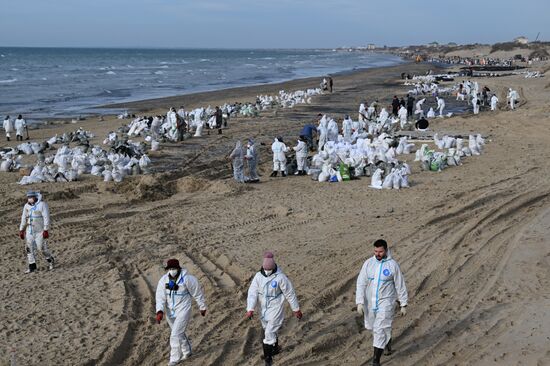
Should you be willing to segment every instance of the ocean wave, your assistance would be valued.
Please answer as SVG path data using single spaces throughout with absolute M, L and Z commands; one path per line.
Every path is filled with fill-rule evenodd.
M 11 71 L 19 71 L 19 69 L 17 68 L 12 68 Z
M 117 74 L 113 71 L 109 71 L 107 72 L 106 73 L 106 74 L 111 75 L 115 75 Z
M 19 79 L 14 78 L 12 79 L 0 80 L 0 83 L 12 83 L 17 81 Z
M 152 74 L 158 75 L 162 75 L 165 73 L 162 71 L 156 71 Z
M 209 59 L 201 59 L 198 61 L 203 62 L 211 62 L 211 60 Z

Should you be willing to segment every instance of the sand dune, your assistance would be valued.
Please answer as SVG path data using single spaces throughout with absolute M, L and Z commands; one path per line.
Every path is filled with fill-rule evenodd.
M 195 352 L 185 365 L 259 365 L 262 333 L 258 319 L 244 320 L 245 294 L 251 277 L 261 264 L 261 253 L 268 248 L 274 250 L 277 261 L 294 283 L 305 317 L 300 321 L 289 316 L 280 335 L 283 351 L 276 359 L 278 365 L 367 365 L 371 356 L 372 340 L 354 311 L 355 281 L 362 262 L 372 254 L 371 241 L 382 236 L 388 241 L 406 276 L 410 299 L 409 316 L 394 321 L 394 355 L 383 358 L 383 365 L 550 365 L 548 314 L 550 202 L 550 157 L 548 125 L 550 91 L 543 79 L 504 78 L 480 80 L 480 84 L 501 91 L 512 85 L 522 92 L 521 109 L 434 121 L 434 131 L 478 132 L 490 136 L 484 154 L 440 173 L 422 172 L 414 162 L 410 189 L 381 191 L 368 188 L 368 178 L 339 184 L 318 184 L 307 177 L 268 179 L 271 157 L 266 150 L 273 136 L 282 134 L 289 139 L 319 112 L 354 114 L 362 98 L 388 100 L 394 94 L 406 91 L 396 80 L 402 69 L 428 70 L 429 65 L 409 65 L 335 77 L 337 93 L 316 98 L 313 105 L 270 113 L 255 120 L 236 119 L 222 137 L 215 135 L 184 143 L 168 145 L 153 159 L 159 169 L 178 167 L 170 171 L 134 178 L 117 185 L 104 183 L 90 176 L 78 183 L 36 185 L 48 200 L 52 214 L 51 247 L 58 258 L 58 269 L 25 276 L 23 244 L 16 236 L 25 188 L 17 185 L 17 174 L 0 173 L 1 257 L 0 362 L 8 363 L 13 348 L 19 365 L 162 365 L 168 363 L 168 324 L 157 325 L 154 320 L 154 289 L 162 272 L 162 260 L 176 256 L 203 285 L 209 307 L 208 317 L 200 317 L 197 308 L 188 331 Z M 262 184 L 239 186 L 230 179 L 230 168 L 224 157 L 236 139 L 252 136 L 262 143 Z M 101 136 L 119 122 L 110 120 L 100 124 L 88 120 L 81 124 Z M 48 136 L 56 131 L 75 127 L 64 125 L 33 132 L 33 136 Z

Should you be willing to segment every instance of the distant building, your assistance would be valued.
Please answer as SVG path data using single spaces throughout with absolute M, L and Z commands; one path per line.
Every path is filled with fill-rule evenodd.
M 458 46 L 457 43 L 453 42 L 451 42 L 446 45 L 449 47 L 456 47 Z
M 515 44 L 516 43 L 523 44 L 528 44 L 529 42 L 528 38 L 524 37 L 525 36 L 521 36 L 514 39 Z
M 368 44 L 367 47 L 368 50 L 372 50 L 376 49 L 376 45 L 372 44 Z
M 438 47 L 439 45 L 439 43 L 437 42 L 432 42 L 428 44 L 428 47 Z

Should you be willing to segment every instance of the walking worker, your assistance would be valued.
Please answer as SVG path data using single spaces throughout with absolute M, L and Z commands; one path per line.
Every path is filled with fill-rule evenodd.
M 273 364 L 273 356 L 280 352 L 278 341 L 278 332 L 282 325 L 284 320 L 284 300 L 287 300 L 296 318 L 301 319 L 302 313 L 294 290 L 292 284 L 288 278 L 276 264 L 272 252 L 266 252 L 264 255 L 261 270 L 256 273 L 248 290 L 246 318 L 252 319 L 257 304 L 259 299 L 261 311 L 261 322 L 264 329 L 263 349 L 265 365 L 270 366 Z
M 26 248 L 28 263 L 28 268 L 25 273 L 31 273 L 37 270 L 36 259 L 36 250 L 41 251 L 48 263 L 49 270 L 54 270 L 54 258 L 48 249 L 47 242 L 49 235 L 50 217 L 48 204 L 42 200 L 40 194 L 34 191 L 30 191 L 26 193 L 27 198 L 27 202 L 24 206 L 21 218 L 19 233 L 20 239 L 26 240 Z
M 158 283 L 156 291 L 156 320 L 159 325 L 167 311 L 166 319 L 171 329 L 170 342 L 171 351 L 170 354 L 169 366 L 175 366 L 183 360 L 188 358 L 192 353 L 191 343 L 185 332 L 191 316 L 192 300 L 193 298 L 198 305 L 201 316 L 206 316 L 207 308 L 204 296 L 203 291 L 197 279 L 188 273 L 187 270 L 181 267 L 177 259 L 169 259 L 165 265 L 166 274 L 161 277 Z
M 374 241 L 374 255 L 365 261 L 358 276 L 356 288 L 356 296 L 357 312 L 364 317 L 365 328 L 372 331 L 374 351 L 372 366 L 380 366 L 380 361 L 383 351 L 387 349 L 387 354 L 391 354 L 392 323 L 397 300 L 399 303 L 401 316 L 406 316 L 408 297 L 404 277 L 397 262 L 392 258 L 386 240 L 381 239 Z

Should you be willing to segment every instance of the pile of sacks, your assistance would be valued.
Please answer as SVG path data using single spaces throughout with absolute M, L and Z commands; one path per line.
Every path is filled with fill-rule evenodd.
M 274 96 L 265 96 L 261 95 L 257 97 L 257 105 L 259 104 L 261 110 L 265 110 L 279 106 L 283 108 L 292 108 L 296 105 L 303 104 L 311 104 L 312 100 L 312 97 L 323 93 L 319 87 L 314 89 L 300 90 L 292 92 L 287 92 L 284 90 L 280 90 L 278 95 Z
M 103 143 L 108 146 L 108 151 L 98 146 L 90 146 L 89 141 L 94 135 L 80 129 L 75 132 L 53 137 L 43 144 L 33 143 L 20 144 L 16 149 L 1 154 L 3 161 L 0 165 L 6 171 L 11 171 L 21 168 L 20 152 L 28 155 L 37 154 L 37 162 L 31 170 L 29 175 L 22 178 L 19 183 L 23 185 L 44 182 L 68 182 L 77 180 L 84 174 L 90 174 L 103 177 L 105 181 L 121 182 L 127 175 L 135 175 L 149 172 L 151 161 L 145 152 L 146 148 L 145 144 L 132 142 L 125 137 L 120 138 L 116 132 L 111 132 Z M 54 155 L 45 155 L 52 145 L 62 143 Z M 75 143 L 77 146 L 71 147 L 71 143 Z
M 438 134 L 434 134 L 434 142 L 438 149 L 447 151 L 439 151 L 431 150 L 427 144 L 423 144 L 420 149 L 416 152 L 415 161 L 419 161 L 423 170 L 434 171 L 440 171 L 449 166 L 458 166 L 462 164 L 460 160 L 464 157 L 481 155 L 485 142 L 481 135 L 469 135 L 468 142 L 468 146 L 465 146 L 463 138 L 444 135 L 440 140 Z
M 55 155 L 48 156 L 43 159 L 39 159 L 37 163 L 32 170 L 29 176 L 24 176 L 19 183 L 22 185 L 44 182 L 68 182 L 77 180 L 84 174 L 91 174 L 97 176 L 103 176 L 106 182 L 110 181 L 121 182 L 127 175 L 137 175 L 143 173 L 148 173 L 151 162 L 149 158 L 146 154 L 139 156 L 134 155 L 130 156 L 125 153 L 109 152 L 98 146 L 89 147 L 83 146 L 77 146 L 72 148 L 68 145 L 63 145 L 57 151 Z
M 312 157 L 311 166 L 308 170 L 308 174 L 315 180 L 321 182 L 332 181 L 330 182 L 344 181 L 363 176 L 372 177 L 374 187 L 382 186 L 383 182 L 377 183 L 379 179 L 384 179 L 388 176 L 397 177 L 403 180 L 399 187 L 408 187 L 408 176 L 410 172 L 409 166 L 405 163 L 399 163 L 398 155 L 413 153 L 414 144 L 409 143 L 407 136 L 396 140 L 383 133 L 374 139 L 370 134 L 363 132 L 352 143 L 346 142 L 342 136 L 338 135 L 338 142 L 328 141 L 320 152 Z

